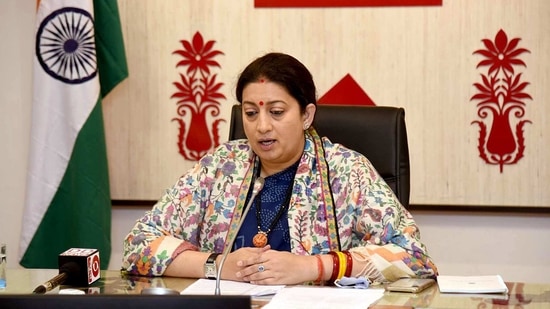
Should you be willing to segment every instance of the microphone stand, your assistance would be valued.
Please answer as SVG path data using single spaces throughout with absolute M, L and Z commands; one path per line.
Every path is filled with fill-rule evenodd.
M 33 294 L 43 294 L 54 289 L 55 288 L 63 284 L 69 277 L 73 278 L 76 276 L 78 276 L 81 270 L 80 266 L 75 262 L 67 262 L 59 268 L 59 274 L 42 284 L 37 287 L 33 290 Z
M 251 207 L 253 202 L 257 195 L 262 189 L 264 184 L 264 179 L 261 177 L 257 177 L 254 183 L 253 187 L 253 191 L 249 201 L 242 215 L 235 233 L 233 239 L 231 239 L 226 251 L 223 253 L 217 273 L 216 280 L 215 295 L 221 295 L 220 287 L 221 275 L 222 270 L 225 260 L 231 249 L 239 231 Z
M 33 290 L 33 294 L 43 294 L 49 291 L 50 291 L 63 283 L 68 277 L 68 276 L 67 272 L 62 272 L 58 274 L 58 275 L 47 281 L 44 284 L 40 285 Z

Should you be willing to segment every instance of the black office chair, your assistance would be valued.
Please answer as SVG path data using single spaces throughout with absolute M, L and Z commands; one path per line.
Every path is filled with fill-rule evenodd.
M 358 151 L 367 157 L 391 188 L 405 208 L 409 207 L 410 181 L 410 167 L 407 134 L 405 122 L 405 112 L 403 108 L 382 106 L 321 105 L 317 105 L 317 111 L 313 125 L 318 132 L 320 136 L 326 136 L 333 142 L 339 143 L 351 149 Z M 244 132 L 240 105 L 233 105 L 232 111 L 229 136 L 230 140 L 242 138 L 246 138 Z

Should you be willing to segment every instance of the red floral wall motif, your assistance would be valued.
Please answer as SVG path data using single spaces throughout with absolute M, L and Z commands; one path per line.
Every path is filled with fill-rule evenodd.
M 214 57 L 224 54 L 220 51 L 212 49 L 216 41 L 209 41 L 205 43 L 201 34 L 196 32 L 191 42 L 184 40 L 180 41 L 184 48 L 173 52 L 182 58 L 175 66 L 180 69 L 180 80 L 173 83 L 177 90 L 171 97 L 177 99 L 177 111 L 178 117 L 171 119 L 179 124 L 178 146 L 180 154 L 187 160 L 196 161 L 210 150 L 219 145 L 219 123 L 226 120 L 216 118 L 220 113 L 220 100 L 225 99 L 225 95 L 219 91 L 223 84 L 216 81 L 217 74 L 210 71 L 215 67 L 221 67 Z
M 254 3 L 255 7 L 354 7 L 377 6 L 441 6 L 443 1 L 444 0 L 255 0 Z
M 477 68 L 487 69 L 481 74 L 481 82 L 474 83 L 477 92 L 471 97 L 470 101 L 477 101 L 477 114 L 480 119 L 471 122 L 479 125 L 478 149 L 479 155 L 487 164 L 498 165 L 502 174 L 504 165 L 516 164 L 523 156 L 525 148 L 525 142 L 523 134 L 523 126 L 532 121 L 524 119 L 526 99 L 532 99 L 530 95 L 524 91 L 529 83 L 522 80 L 522 73 L 515 71 L 519 67 L 526 67 L 525 62 L 518 57 L 529 50 L 517 47 L 521 38 L 515 38 L 509 41 L 505 32 L 501 29 L 496 35 L 494 41 L 487 39 L 481 40 L 486 48 L 477 50 L 473 53 L 483 56 L 483 60 L 478 63 Z

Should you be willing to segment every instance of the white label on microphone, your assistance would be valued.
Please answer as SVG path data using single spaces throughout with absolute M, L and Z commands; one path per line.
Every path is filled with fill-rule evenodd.
M 100 268 L 99 251 L 96 251 L 96 253 L 92 255 L 87 257 L 88 280 L 88 284 L 90 284 L 100 279 Z
M 85 257 L 90 255 L 96 251 L 98 250 L 96 249 L 76 248 L 71 248 L 64 252 L 59 255 L 66 256 L 85 256 Z

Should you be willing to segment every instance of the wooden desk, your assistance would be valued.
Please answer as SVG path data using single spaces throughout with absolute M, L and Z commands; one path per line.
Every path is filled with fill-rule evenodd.
M 149 277 L 126 276 L 122 275 L 120 271 L 111 270 L 101 271 L 101 279 L 89 287 L 85 288 L 77 288 L 89 294 L 140 294 L 142 289 L 152 287 L 163 287 L 181 291 L 196 280 L 190 279 L 163 277 L 147 278 Z M 7 288 L 4 290 L 0 290 L 0 293 L 19 294 L 27 294 L 32 293 L 33 289 L 58 274 L 58 270 L 54 269 L 6 269 L 7 281 Z M 62 286 L 47 293 L 59 293 L 60 289 L 75 287 Z
M 445 308 L 449 309 L 456 308 L 473 308 L 502 309 L 507 308 L 511 309 L 528 308 L 550 308 L 550 284 L 540 284 L 520 283 L 506 282 L 509 290 L 509 295 L 502 295 L 480 294 L 476 295 L 468 294 L 458 294 L 440 293 L 437 284 L 418 294 L 389 292 L 385 292 L 384 296 L 377 302 L 373 309 L 383 309 L 390 305 L 397 306 L 401 306 L 396 308 Z
M 539 284 L 507 282 L 510 293 L 506 298 L 490 295 L 440 294 L 436 285 L 418 294 L 388 292 L 374 305 L 370 308 L 379 309 L 391 308 L 395 309 L 416 308 L 485 308 L 497 309 L 511 308 L 524 308 L 528 309 L 539 308 L 550 308 L 550 284 Z M 162 287 L 181 291 L 196 280 L 166 277 L 157 277 L 153 278 L 122 275 L 118 270 L 102 271 L 102 276 L 100 280 L 89 287 L 80 289 L 90 294 L 98 293 L 105 294 L 140 294 L 143 289 L 153 287 Z M 30 294 L 35 287 L 43 283 L 57 274 L 57 270 L 49 269 L 7 269 L 7 288 L 0 291 L 0 293 L 15 294 Z M 49 292 L 51 294 L 57 294 L 59 289 L 69 288 L 68 286 L 62 286 Z M 265 303 L 253 301 L 253 304 L 261 305 Z

